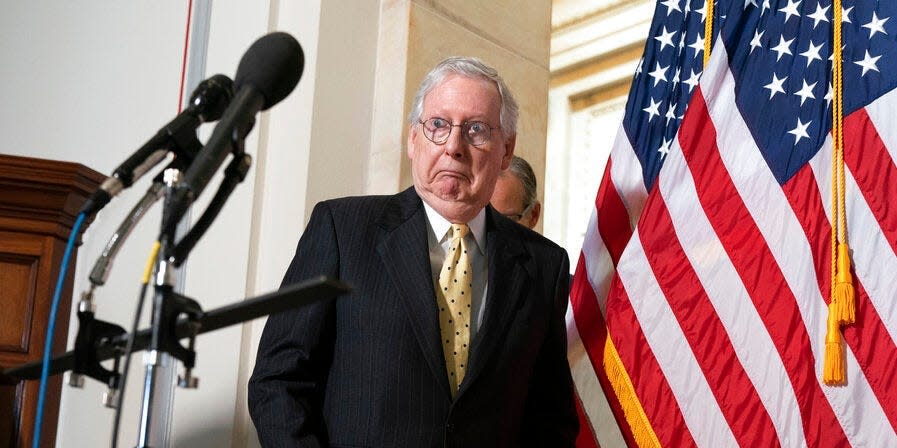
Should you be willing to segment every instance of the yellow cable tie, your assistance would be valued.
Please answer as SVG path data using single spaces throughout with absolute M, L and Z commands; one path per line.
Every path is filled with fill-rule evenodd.
M 149 257 L 146 263 L 144 273 L 142 279 L 142 283 L 145 284 L 149 282 L 158 253 L 161 245 L 159 241 L 156 241 L 153 246 Z

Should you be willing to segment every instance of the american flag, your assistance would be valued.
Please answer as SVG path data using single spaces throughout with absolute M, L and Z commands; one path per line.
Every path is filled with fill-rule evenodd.
M 571 290 L 568 324 L 569 353 L 584 427 L 579 446 L 655 445 L 666 446 L 897 446 L 897 105 L 897 0 L 845 0 L 839 5 L 829 0 L 719 0 L 713 10 L 713 37 L 704 36 L 707 8 L 704 0 L 659 0 L 643 57 L 633 81 L 625 116 L 600 184 Z M 857 306 L 856 323 L 843 327 L 847 380 L 844 386 L 827 386 L 821 380 L 831 279 L 832 61 L 834 8 L 841 7 L 846 213 Z M 709 62 L 703 68 L 704 39 L 714 39 Z

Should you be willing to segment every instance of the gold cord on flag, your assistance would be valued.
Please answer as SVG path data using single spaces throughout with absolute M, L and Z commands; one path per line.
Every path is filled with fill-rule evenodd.
M 634 386 L 610 337 L 608 329 L 608 335 L 605 342 L 603 361 L 605 372 L 623 411 L 626 420 L 632 432 L 633 438 L 639 447 L 661 447 L 659 440 L 634 390 Z
M 843 126 L 842 34 L 842 13 L 840 0 L 834 0 L 832 7 L 834 15 L 833 21 L 832 124 L 832 171 L 831 202 L 832 206 L 831 231 L 831 288 L 823 370 L 823 382 L 828 385 L 842 385 L 846 379 L 843 344 L 840 330 L 841 326 L 854 323 L 856 314 L 855 295 L 850 268 L 849 248 L 847 242 L 847 228 L 846 219 Z
M 706 0 L 705 4 L 707 16 L 705 23 L 704 45 L 703 64 L 703 69 L 706 69 L 709 60 L 713 38 L 712 32 L 713 28 L 714 6 L 714 0 Z

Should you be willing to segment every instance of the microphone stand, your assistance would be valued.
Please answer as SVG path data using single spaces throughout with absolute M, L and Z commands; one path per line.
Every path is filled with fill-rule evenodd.
M 159 256 L 155 263 L 151 328 L 128 335 L 120 326 L 95 319 L 91 297 L 95 287 L 104 283 L 111 263 L 121 244 L 150 205 L 162 194 L 156 187 L 151 188 L 114 235 L 91 273 L 92 285 L 79 306 L 80 326 L 74 350 L 52 358 L 48 364 L 51 376 L 73 369 L 70 382 L 78 386 L 86 375 L 105 383 L 109 388 L 103 402 L 111 408 L 120 384 L 119 359 L 126 351 L 125 347 L 131 342 L 135 351 L 144 350 L 145 377 L 137 448 L 159 447 L 164 445 L 169 414 L 163 407 L 173 392 L 173 385 L 165 382 L 171 377 L 174 360 L 181 361 L 186 369 L 184 375 L 178 377 L 178 387 L 196 388 L 199 380 L 192 375 L 196 354 L 194 350 L 197 335 L 271 314 L 309 305 L 324 300 L 332 299 L 351 290 L 348 285 L 323 276 L 204 313 L 197 301 L 174 292 L 173 287 L 177 270 L 220 211 L 228 197 L 245 177 L 251 164 L 251 157 L 244 152 L 245 137 L 254 124 L 254 120 L 241 129 L 234 129 L 231 137 L 232 161 L 224 171 L 224 178 L 215 196 L 200 218 L 187 235 L 175 244 L 177 223 L 166 225 L 172 213 L 181 213 L 183 194 L 181 171 L 177 168 L 166 169 L 164 173 L 164 201 Z M 0 385 L 10 385 L 24 379 L 34 379 L 40 377 L 43 362 L 33 362 L 0 371 Z M 115 358 L 112 370 L 104 368 L 99 362 Z M 186 348 L 179 343 L 180 339 L 189 339 Z
M 137 448 L 149 448 L 160 445 L 164 438 L 163 430 L 168 427 L 167 421 L 154 422 L 154 414 L 168 415 L 160 409 L 160 403 L 167 403 L 171 388 L 160 387 L 160 380 L 170 377 L 171 357 L 181 361 L 185 369 L 184 375 L 178 377 L 178 386 L 184 388 L 196 388 L 199 380 L 191 374 L 195 363 L 195 339 L 201 327 L 200 322 L 204 314 L 198 302 L 174 292 L 173 287 L 176 272 L 202 235 L 206 232 L 237 184 L 243 181 L 251 164 L 251 157 L 245 153 L 245 138 L 255 123 L 254 119 L 243 128 L 234 130 L 231 135 L 232 160 L 224 173 L 224 178 L 214 198 L 196 224 L 180 242 L 175 244 L 176 223 L 166 226 L 170 214 L 178 212 L 178 189 L 180 185 L 181 171 L 172 169 L 164 172 L 165 191 L 160 238 L 160 257 L 157 261 L 152 316 L 152 334 L 150 346 L 144 357 L 145 377 Z M 178 320 L 182 316 L 186 316 L 191 330 L 187 348 L 181 345 L 177 334 Z
M 119 357 L 123 352 L 119 349 L 112 369 L 105 369 L 96 358 L 96 346 L 113 338 L 127 333 L 122 327 L 95 318 L 96 306 L 93 302 L 93 296 L 96 288 L 104 285 L 108 278 L 116 256 L 124 243 L 145 214 L 165 193 L 165 185 L 160 174 L 154 179 L 144 195 L 132 209 L 109 239 L 100 256 L 95 262 L 89 276 L 90 285 L 88 290 L 82 293 L 77 314 L 79 325 L 75 345 L 75 364 L 68 381 L 70 387 L 83 388 L 85 375 L 107 384 L 107 390 L 103 396 L 103 405 L 112 408 L 116 406 L 121 380 L 119 372 Z M 202 147 L 195 133 L 184 128 L 177 132 L 169 132 L 170 143 L 166 150 L 181 153 L 168 167 L 179 168 L 189 164 L 193 157 Z M 157 150 L 161 155 L 166 147 L 162 145 Z
M 171 387 L 165 384 L 164 380 L 171 377 L 172 357 L 183 362 L 187 370 L 185 385 L 195 387 L 196 381 L 189 375 L 195 361 L 194 343 L 198 328 L 194 325 L 202 315 L 202 309 L 197 302 L 174 292 L 173 287 L 175 279 L 176 269 L 169 261 L 166 255 L 173 244 L 175 233 L 173 228 L 160 234 L 160 255 L 156 264 L 151 320 L 151 337 L 148 350 L 144 355 L 145 374 L 137 448 L 148 448 L 161 445 L 164 441 L 163 429 L 168 426 L 166 421 L 157 421 L 159 416 L 166 419 L 167 415 L 160 407 L 172 393 Z M 168 212 L 174 190 L 180 179 L 181 171 L 174 169 L 169 169 L 164 172 L 165 196 L 163 216 Z M 177 318 L 185 314 L 195 330 L 190 333 L 189 349 L 181 346 L 174 330 L 177 322 Z

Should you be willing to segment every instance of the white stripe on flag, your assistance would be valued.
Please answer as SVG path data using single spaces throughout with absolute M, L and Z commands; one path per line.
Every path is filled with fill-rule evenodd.
M 596 296 L 602 316 L 606 316 L 606 301 L 609 288 L 614 272 L 614 268 L 612 260 L 606 247 L 598 232 L 597 225 L 597 212 L 593 209 L 584 238 L 582 253 L 586 267 L 589 282 Z
M 879 315 L 889 335 L 893 340 L 897 335 L 897 302 L 894 297 L 897 292 L 897 257 L 882 232 L 879 224 L 862 195 L 849 169 L 845 169 L 845 182 L 848 226 L 848 239 L 855 271 L 867 293 L 870 301 Z
M 636 156 L 623 126 L 620 126 L 610 157 L 612 163 L 611 168 L 611 176 L 612 182 L 629 214 L 631 226 L 634 229 L 641 214 L 647 197 L 647 192 L 641 176 L 642 168 L 639 160 Z
M 897 256 L 891 248 L 880 226 L 861 193 L 849 169 L 845 168 L 845 192 L 848 227 L 848 242 L 851 249 L 851 257 L 857 277 L 865 289 L 885 328 L 893 340 L 897 334 L 897 303 L 894 299 L 894 293 L 897 289 Z M 821 192 L 830 192 L 831 184 L 831 139 L 828 139 L 825 146 L 810 162 Z M 831 219 L 831 205 L 828 194 L 823 194 L 823 203 L 827 217 Z M 863 229 L 852 233 L 850 229 Z
M 867 113 L 875 126 L 880 138 L 886 147 L 892 159 L 892 163 L 897 164 L 897 127 L 894 122 L 894 111 L 897 110 L 897 88 L 882 96 L 866 107 Z
M 581 401 L 582 407 L 590 423 L 593 428 L 581 428 L 580 431 L 592 431 L 602 448 L 626 447 L 625 441 L 591 363 L 590 359 L 583 345 L 578 332 L 573 314 L 572 307 L 568 307 L 566 318 L 568 341 L 568 360 L 576 389 Z
M 755 387 L 759 397 L 770 416 L 780 439 L 801 446 L 806 446 L 798 404 L 784 367 L 773 343 L 736 270 L 719 240 L 700 204 L 691 173 L 687 168 L 677 139 L 672 146 L 671 151 L 660 174 L 659 189 L 666 203 L 679 240 L 704 289 L 724 326 L 738 358 Z
M 673 392 L 687 426 L 696 443 L 700 446 L 736 446 L 737 442 L 685 337 L 653 273 L 636 230 L 621 258 L 618 271 L 622 284 L 648 343 Z
M 707 107 L 713 122 L 726 124 L 717 128 L 717 144 L 722 149 L 721 157 L 738 191 L 764 237 L 788 285 L 795 297 L 810 338 L 818 372 L 822 371 L 824 347 L 828 309 L 818 287 L 811 250 L 805 234 L 777 181 L 769 170 L 740 114 L 734 106 L 735 81 L 728 69 Z M 828 399 L 851 444 L 863 443 L 865 437 L 877 439 L 878 435 L 866 434 L 880 431 L 893 432 L 865 377 L 857 375 L 851 377 L 846 386 L 834 388 L 822 385 L 822 390 Z M 851 351 L 847 350 L 847 371 L 860 372 L 859 366 Z M 761 377 L 752 377 L 756 383 Z M 853 228 L 869 228 L 862 226 Z

